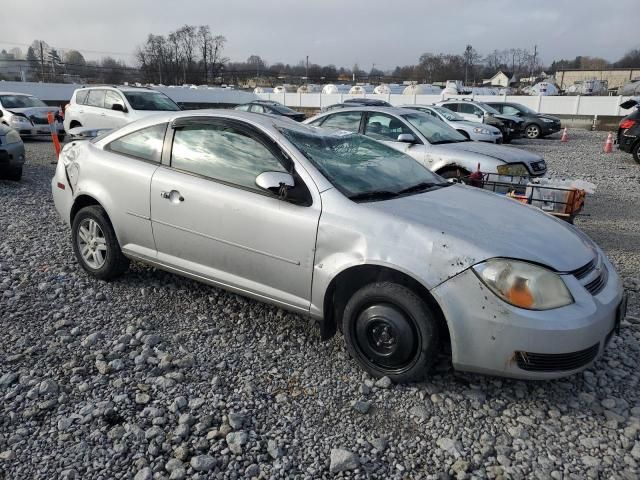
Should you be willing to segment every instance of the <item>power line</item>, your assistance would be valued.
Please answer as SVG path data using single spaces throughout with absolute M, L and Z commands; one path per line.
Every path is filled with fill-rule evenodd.
M 74 50 L 78 51 L 82 53 L 103 54 L 112 55 L 123 55 L 133 57 L 135 57 L 135 54 L 122 52 L 104 51 L 91 50 L 74 48 L 67 47 L 55 46 L 54 48 L 57 50 Z M 29 47 L 33 44 L 28 44 L 12 42 L 3 40 L 0 39 L 0 44 L 12 45 L 15 46 Z

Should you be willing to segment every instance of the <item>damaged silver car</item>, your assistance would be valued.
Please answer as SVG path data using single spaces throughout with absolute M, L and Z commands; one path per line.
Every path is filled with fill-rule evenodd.
M 582 232 L 536 209 L 473 187 L 451 184 L 396 149 L 362 135 L 321 129 L 266 115 L 229 110 L 196 112 L 171 112 L 144 119 L 90 141 L 76 141 L 64 146 L 52 184 L 55 207 L 71 229 L 71 242 L 79 264 L 93 277 L 108 280 L 123 273 L 132 259 L 308 315 L 318 321 L 324 339 L 341 329 L 351 356 L 370 374 L 402 382 L 422 379 L 441 352 L 450 352 L 454 368 L 520 378 L 552 378 L 574 373 L 591 364 L 602 352 L 626 310 L 620 278 L 603 252 Z

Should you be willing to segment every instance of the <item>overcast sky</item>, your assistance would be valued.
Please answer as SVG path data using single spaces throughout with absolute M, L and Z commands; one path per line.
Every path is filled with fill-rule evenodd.
M 374 62 L 377 68 L 387 69 L 399 65 L 414 64 L 423 52 L 462 53 L 466 44 L 471 44 L 483 55 L 493 50 L 519 47 L 531 49 L 536 44 L 544 62 L 581 55 L 599 56 L 615 61 L 629 49 L 640 47 L 640 36 L 637 23 L 640 16 L 640 0 L 617 0 L 610 2 L 599 0 L 437 0 L 395 0 L 382 2 L 370 0 L 260 0 L 111 0 L 107 2 L 80 0 L 3 0 L 0 17 L 0 48 L 7 48 L 41 39 L 58 48 L 76 48 L 92 60 L 110 54 L 132 63 L 135 47 L 144 41 L 148 33 L 164 34 L 184 24 L 209 24 L 214 33 L 225 35 L 228 41 L 224 54 L 235 61 L 245 60 L 251 54 L 258 54 L 270 64 L 279 61 L 294 64 L 309 54 L 310 62 L 350 67 L 357 62 L 362 69 L 369 70 Z

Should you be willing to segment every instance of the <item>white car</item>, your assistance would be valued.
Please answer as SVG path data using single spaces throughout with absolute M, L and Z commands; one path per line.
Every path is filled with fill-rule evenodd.
M 51 112 L 55 114 L 55 120 L 54 124 L 61 140 L 65 137 L 62 124 L 62 119 L 59 108 L 55 106 L 48 106 L 43 101 L 32 95 L 22 93 L 10 92 L 0 92 L 0 123 L 1 123 L 17 131 L 21 137 L 27 137 L 45 135 L 50 135 L 51 131 L 48 121 L 48 113 Z
M 154 113 L 168 111 L 179 111 L 180 107 L 167 96 L 160 92 L 148 88 L 123 86 L 117 87 L 100 86 L 77 89 L 73 94 L 70 102 L 65 108 L 64 125 L 66 132 L 73 128 L 82 127 L 94 129 L 115 129 Z
M 503 135 L 499 129 L 490 125 L 480 125 L 476 122 L 468 121 L 456 113 L 446 108 L 438 106 L 416 105 L 403 105 L 402 108 L 406 108 L 423 112 L 432 116 L 448 125 L 470 140 L 484 142 L 501 144 L 503 141 Z

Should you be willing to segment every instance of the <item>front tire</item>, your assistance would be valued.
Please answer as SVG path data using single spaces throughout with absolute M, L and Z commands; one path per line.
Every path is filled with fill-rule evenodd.
M 75 255 L 82 268 L 93 277 L 102 280 L 108 280 L 118 277 L 128 268 L 129 262 L 128 258 L 123 255 L 117 240 L 115 233 L 104 209 L 96 204 L 81 209 L 74 218 L 72 226 L 72 244 Z
M 20 167 L 15 167 L 9 168 L 5 171 L 4 172 L 0 172 L 0 178 L 4 177 L 5 178 L 11 181 L 15 181 L 17 182 L 21 180 L 23 171 L 23 166 L 18 166 Z
M 531 124 L 527 125 L 525 128 L 525 134 L 526 138 L 531 139 L 537 139 L 541 137 L 541 127 L 536 124 Z
M 640 164 L 640 141 L 637 141 L 635 145 L 632 150 L 632 155 L 635 161 Z
M 379 282 L 366 285 L 356 292 L 347 303 L 342 320 L 342 329 L 347 349 L 352 357 L 370 374 L 375 377 L 387 376 L 396 383 L 402 383 L 421 380 L 425 377 L 438 356 L 440 344 L 437 319 L 425 301 L 405 286 L 389 282 Z

